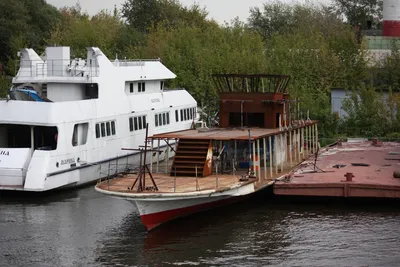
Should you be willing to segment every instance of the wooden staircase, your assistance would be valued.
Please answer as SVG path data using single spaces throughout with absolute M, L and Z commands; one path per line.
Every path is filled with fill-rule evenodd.
M 207 176 L 211 174 L 211 168 L 208 167 L 207 160 L 207 155 L 209 156 L 209 160 L 212 160 L 212 140 L 201 140 L 183 139 L 179 139 L 179 140 L 173 163 L 171 169 L 171 176 L 189 176 L 196 177 L 196 172 L 198 177 L 202 177 Z M 208 153 L 210 148 L 211 155 Z

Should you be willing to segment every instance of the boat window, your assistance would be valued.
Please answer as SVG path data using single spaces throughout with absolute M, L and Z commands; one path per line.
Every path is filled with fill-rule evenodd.
M 170 124 L 169 112 L 167 113 L 166 114 L 167 124 Z
M 134 119 L 134 129 L 137 130 L 138 130 L 138 121 L 136 116 Z
M 186 109 L 184 109 L 184 120 L 186 121 L 187 120 L 187 116 Z
M 145 82 L 141 82 L 139 83 L 138 84 L 138 92 L 145 92 Z
M 170 121 L 169 112 L 162 112 L 164 113 L 157 114 L 155 115 L 156 121 L 156 126 L 161 126 L 170 124 Z
M 134 84 L 132 83 L 130 83 L 130 93 L 133 93 L 134 91 Z
M 96 138 L 99 138 L 100 136 L 100 128 L 99 124 L 96 124 L 95 130 L 96 132 Z
M 106 136 L 105 131 L 105 123 L 101 123 L 101 136 L 104 137 Z
M 163 122 L 162 118 L 162 114 L 160 114 L 158 115 L 159 119 L 159 124 L 160 126 L 164 125 Z
M 133 118 L 131 118 L 133 117 L 129 118 L 129 127 L 130 131 L 133 131 L 134 130 L 133 125 Z
M 162 80 L 160 83 L 160 90 L 163 90 L 164 88 L 164 83 Z
M 155 114 L 155 125 L 156 127 L 159 126 L 158 121 L 158 116 L 159 115 Z
M 146 117 L 147 116 L 143 116 L 143 127 L 146 128 L 147 128 Z
M 56 150 L 58 141 L 58 130 L 56 126 L 31 126 L 27 125 L 5 124 L 0 124 L 0 147 L 3 148 L 32 148 L 32 147 L 36 150 Z
M 142 124 L 142 117 L 138 117 L 139 125 L 139 130 L 143 129 Z
M 72 145 L 74 146 L 85 145 L 87 141 L 88 129 L 88 123 L 83 123 L 79 124 L 75 124 L 74 127 L 72 139 Z
M 166 113 L 161 114 L 163 115 L 163 125 L 166 125 L 167 124 L 166 120 L 167 122 L 166 117 Z
M 111 134 L 110 122 L 107 122 L 106 125 L 107 136 L 110 136 Z
M 116 134 L 115 121 L 111 121 L 111 127 L 112 135 L 115 135 Z
M 175 110 L 175 116 L 176 122 L 179 122 L 179 115 L 178 110 Z
M 183 111 L 181 108 L 180 113 L 181 121 L 183 121 L 184 120 Z

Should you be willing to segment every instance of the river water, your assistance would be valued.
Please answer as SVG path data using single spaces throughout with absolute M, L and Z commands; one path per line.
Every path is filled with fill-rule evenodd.
M 400 208 L 366 204 L 334 205 L 323 202 L 317 203 L 284 202 L 270 197 L 253 199 L 237 204 L 182 219 L 166 225 L 148 234 L 141 223 L 135 206 L 127 201 L 108 197 L 94 191 L 93 186 L 77 190 L 32 196 L 20 195 L 16 196 L 0 195 L 0 266 L 213 266 L 400 266 Z

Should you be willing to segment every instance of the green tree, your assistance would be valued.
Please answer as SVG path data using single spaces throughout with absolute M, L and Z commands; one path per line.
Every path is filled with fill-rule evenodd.
M 163 21 L 164 26 L 174 27 L 183 23 L 191 25 L 199 25 L 205 23 L 207 12 L 196 5 L 191 6 L 190 8 L 184 7 L 176 0 L 128 0 L 123 4 L 122 11 L 122 15 L 126 20 L 128 24 L 136 29 L 140 32 L 148 32 L 153 26 L 156 27 Z
M 342 15 L 347 22 L 348 23 L 353 26 L 360 25 L 365 30 L 368 26 L 368 20 L 371 24 L 370 27 L 378 28 L 382 21 L 383 5 L 383 1 L 379 0 L 334 0 L 330 8 L 338 14 Z

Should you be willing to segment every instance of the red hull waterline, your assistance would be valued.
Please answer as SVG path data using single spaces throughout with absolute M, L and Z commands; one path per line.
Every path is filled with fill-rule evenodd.
M 240 197 L 231 197 L 226 199 L 195 205 L 177 209 L 169 210 L 150 214 L 140 215 L 142 222 L 147 229 L 149 231 L 167 222 L 183 217 L 215 208 L 223 206 L 237 202 L 243 200 L 249 196 L 242 196 Z

